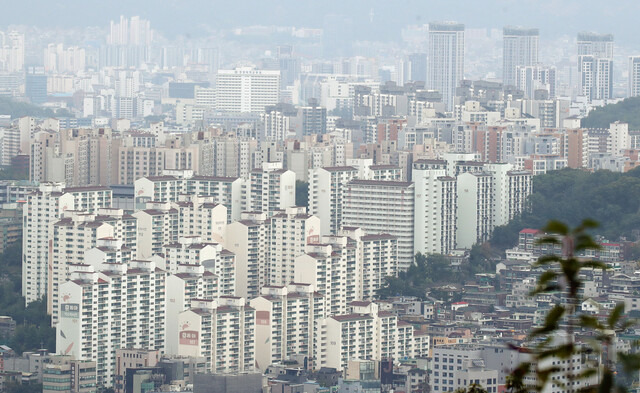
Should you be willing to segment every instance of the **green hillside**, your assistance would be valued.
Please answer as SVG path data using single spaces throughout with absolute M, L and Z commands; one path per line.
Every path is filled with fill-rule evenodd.
M 589 115 L 581 120 L 581 126 L 587 128 L 609 128 L 610 124 L 616 121 L 619 121 L 628 123 L 631 130 L 640 130 L 640 97 L 632 97 L 615 104 L 612 104 L 597 108 L 590 112 Z
M 10 115 L 14 119 L 26 116 L 39 117 L 43 118 L 59 116 L 66 117 L 70 116 L 67 110 L 59 110 L 56 112 L 50 109 L 41 107 L 27 103 L 15 101 L 5 97 L 0 97 L 0 115 Z
M 575 227 L 585 218 L 593 218 L 601 224 L 597 232 L 613 241 L 617 240 L 621 237 L 632 239 L 634 230 L 640 230 L 640 170 L 636 169 L 626 173 L 617 173 L 606 171 L 589 172 L 571 169 L 565 169 L 533 177 L 533 192 L 530 198 L 531 210 L 507 225 L 495 229 L 491 245 L 503 249 L 513 247 L 517 242 L 518 232 L 523 228 L 541 228 L 551 219 L 559 220 Z

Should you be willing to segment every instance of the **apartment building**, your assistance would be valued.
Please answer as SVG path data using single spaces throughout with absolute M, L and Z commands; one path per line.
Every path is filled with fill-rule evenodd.
M 218 298 L 220 294 L 219 277 L 210 271 L 205 269 L 204 265 L 193 265 L 181 264 L 176 266 L 176 271 L 172 274 L 168 275 L 166 281 L 166 328 L 165 353 L 169 354 L 178 355 L 178 350 L 179 338 L 177 321 L 180 313 L 186 310 L 190 307 L 192 299 L 205 299 L 209 300 Z
M 246 305 L 243 297 L 221 297 L 216 300 L 193 300 L 189 309 L 181 313 L 178 318 L 179 334 L 178 352 L 180 356 L 200 356 L 206 358 L 206 371 L 214 373 L 240 373 L 254 370 L 256 360 L 256 339 L 255 334 L 256 314 L 254 309 Z
M 319 343 L 320 350 L 317 356 L 319 360 L 319 367 L 333 367 L 339 370 L 345 370 L 350 360 L 380 360 L 392 358 L 417 357 L 427 357 L 429 352 L 429 336 L 415 331 L 412 326 L 398 321 L 395 314 L 379 310 L 377 303 L 356 301 L 349 304 L 350 309 L 348 314 L 330 316 L 321 321 L 319 329 L 320 338 Z
M 385 284 L 385 277 L 396 276 L 398 272 L 398 241 L 397 237 L 387 234 L 363 235 L 351 235 L 350 237 L 356 240 L 359 251 L 359 257 L 361 261 L 359 269 L 361 269 L 358 297 L 365 300 L 372 300 L 377 298 L 377 291 Z M 343 228 L 343 235 L 349 228 Z
M 344 191 L 346 184 L 358 176 L 358 170 L 351 166 L 344 166 L 340 167 L 330 167 L 311 169 L 309 172 L 309 212 L 314 215 L 320 218 L 322 224 L 322 235 L 337 235 L 342 227 Z
M 347 184 L 344 192 L 343 209 L 343 226 L 363 228 L 364 232 L 371 235 L 385 233 L 398 237 L 398 257 L 399 269 L 406 270 L 413 261 L 414 251 L 414 184 L 410 182 L 364 180 L 354 179 Z
M 289 170 L 284 170 L 282 162 L 263 162 L 262 167 L 251 171 L 248 197 L 250 202 L 249 209 L 253 211 L 258 211 L 265 212 L 270 216 L 277 210 L 281 210 L 295 205 L 295 188 L 296 178 L 295 173 Z
M 471 248 L 474 244 L 487 242 L 495 226 L 493 213 L 494 195 L 492 176 L 486 172 L 476 173 L 467 172 L 462 174 L 457 177 L 457 204 L 458 208 L 457 227 L 457 248 Z
M 142 348 L 164 350 L 165 340 L 165 287 L 166 273 L 158 268 L 153 261 L 131 261 L 127 263 L 105 263 L 96 268 L 90 265 L 78 266 L 70 274 L 70 280 L 60 285 L 59 321 L 56 326 L 56 347 L 60 354 L 69 355 L 76 359 L 90 360 L 96 362 L 98 384 L 111 387 L 115 370 L 116 360 L 116 348 Z
M 461 344 L 457 345 L 442 345 L 433 347 L 433 374 L 431 384 L 434 392 L 447 392 L 454 391 L 459 388 L 465 389 L 474 384 L 478 385 L 492 393 L 498 392 L 499 378 L 498 370 L 487 367 L 483 355 L 482 347 L 474 344 Z
M 66 281 L 73 266 L 83 263 L 85 259 L 85 251 L 96 246 L 98 239 L 114 238 L 115 234 L 113 226 L 95 220 L 95 215 L 74 211 L 65 211 L 59 221 L 53 224 L 52 245 L 49 263 L 51 269 L 48 281 L 47 300 L 47 311 L 51 316 L 52 327 L 58 322 L 59 286 Z
M 216 92 L 216 106 L 218 111 L 222 112 L 245 113 L 249 112 L 254 113 L 259 113 L 263 112 L 266 106 L 274 105 L 279 102 L 280 90 L 280 71 L 268 70 L 259 70 L 252 67 L 241 67 L 230 70 L 218 70 Z
M 163 250 L 166 264 L 164 267 L 166 271 L 173 273 L 179 272 L 179 265 L 200 266 L 204 266 L 204 269 L 214 274 L 218 279 L 218 290 L 220 295 L 234 295 L 236 286 L 235 281 L 235 255 L 228 250 L 224 249 L 222 245 L 217 243 L 203 243 L 200 236 L 180 237 L 178 242 L 164 245 Z
M 267 218 L 266 213 L 258 212 L 243 212 L 240 220 L 227 225 L 227 240 L 225 244 L 228 249 L 236 255 L 236 295 L 250 299 L 260 295 L 260 289 L 267 284 L 269 259 L 271 247 L 271 225 Z
M 193 171 L 186 171 L 165 171 L 166 175 L 145 177 L 135 180 L 135 192 L 136 204 L 141 204 L 149 201 L 160 202 L 176 202 L 180 200 L 179 196 L 185 194 L 213 197 L 213 202 L 224 205 L 227 209 L 227 223 L 238 220 L 242 211 L 246 210 L 247 205 L 245 200 L 244 181 L 239 178 L 213 177 L 203 176 L 194 176 Z
M 306 213 L 306 207 L 289 207 L 282 210 L 273 211 L 269 223 L 270 227 L 268 263 L 267 268 L 268 285 L 286 285 L 294 281 L 294 266 L 296 258 L 304 253 L 307 245 L 319 242 L 321 227 L 321 222 L 319 218 Z
M 256 357 L 257 367 L 264 371 L 270 365 L 300 356 L 304 356 L 311 362 L 317 351 L 315 340 L 316 336 L 316 324 L 325 317 L 324 296 L 314 290 L 313 285 L 293 283 L 286 286 L 266 286 L 262 288 L 261 295 L 252 299 L 249 304 L 256 310 Z
M 308 244 L 306 253 L 296 258 L 294 271 L 295 277 L 293 281 L 297 283 L 304 283 L 313 285 L 315 289 L 325 297 L 325 315 L 338 315 L 346 313 L 348 302 L 359 299 L 360 281 L 361 271 L 358 267 L 358 250 L 356 242 L 346 237 L 322 237 L 320 244 Z
M 179 232 L 179 228 L 178 224 L 179 218 L 178 210 L 171 207 L 171 203 L 166 202 L 164 203 L 154 203 L 150 205 L 151 208 L 136 211 L 133 215 L 137 220 L 138 226 L 138 257 L 144 259 L 152 257 L 150 256 L 161 254 L 165 244 L 173 243 L 178 240 Z
M 415 187 L 414 251 L 419 252 L 426 255 L 432 253 L 447 254 L 456 248 L 456 230 L 458 207 L 456 203 L 457 193 L 457 183 L 455 178 L 447 176 L 444 162 L 432 160 L 418 160 L 413 163 L 412 177 Z
M 69 210 L 80 210 L 91 213 L 98 209 L 111 206 L 111 190 L 106 187 L 65 188 L 65 183 L 41 183 L 37 190 L 27 196 L 27 202 L 23 210 L 23 234 L 22 238 L 24 254 L 22 268 L 22 292 L 27 304 L 43 297 L 47 292 L 49 287 L 48 283 L 50 278 L 48 272 L 52 270 L 53 238 L 53 224 L 58 222 L 63 212 Z

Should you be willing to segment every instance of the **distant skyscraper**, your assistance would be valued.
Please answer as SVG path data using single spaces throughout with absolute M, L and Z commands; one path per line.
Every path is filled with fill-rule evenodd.
M 613 58 L 613 47 L 614 43 L 612 34 L 600 34 L 588 32 L 583 32 L 578 34 L 577 38 L 578 52 L 578 56 L 587 55 L 592 55 L 596 57 Z
M 429 45 L 427 75 L 427 88 L 437 90 L 441 92 L 447 110 L 451 110 L 453 107 L 456 88 L 464 77 L 464 33 L 465 25 L 453 22 L 437 22 L 429 24 Z
M 408 62 L 409 68 L 407 74 L 407 80 L 414 81 L 426 81 L 427 69 L 427 53 L 415 53 L 408 56 Z
M 25 54 L 25 39 L 24 35 L 15 31 L 10 31 L 6 36 L 4 32 L 0 31 L 0 71 L 15 72 L 22 71 L 24 66 Z
M 534 99 L 536 90 L 546 90 L 548 98 L 556 98 L 557 80 L 557 71 L 555 67 L 536 65 L 534 66 L 517 66 L 515 75 L 516 79 L 515 85 L 517 89 L 523 91 L 525 98 Z
M 628 96 L 631 97 L 640 96 L 640 56 L 630 56 L 629 59 L 629 69 Z
M 119 22 L 111 21 L 109 34 L 107 38 L 107 44 L 114 45 L 145 45 L 147 46 L 151 44 L 153 36 L 149 20 L 140 19 L 138 16 L 133 16 L 130 20 L 121 15 Z
M 580 87 L 580 94 L 589 97 L 589 100 L 612 98 L 613 88 L 613 35 L 609 34 L 583 33 L 579 33 L 577 38 L 578 50 L 578 67 Z
M 539 32 L 538 28 L 505 27 L 503 31 L 503 85 L 516 86 L 516 68 L 519 66 L 530 66 L 538 63 L 538 52 Z
M 47 100 L 47 77 L 44 73 L 44 69 L 39 69 L 31 66 L 25 76 L 25 94 L 32 104 L 44 104 Z
M 249 112 L 260 113 L 264 111 L 266 106 L 274 105 L 279 102 L 280 80 L 280 71 L 270 70 L 260 70 L 250 67 L 242 67 L 231 70 L 218 70 L 217 83 L 217 109 L 224 112 L 245 113 Z

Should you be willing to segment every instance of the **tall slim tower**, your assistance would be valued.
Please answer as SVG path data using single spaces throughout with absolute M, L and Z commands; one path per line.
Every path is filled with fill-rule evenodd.
M 640 56 L 630 56 L 629 59 L 629 70 L 628 93 L 628 97 L 640 96 Z
M 613 74 L 613 35 L 609 34 L 599 34 L 587 32 L 588 33 L 579 33 L 577 38 L 578 52 L 578 67 L 580 86 L 580 94 L 589 97 L 589 100 L 612 98 Z
M 464 34 L 465 28 L 464 24 L 453 22 L 435 22 L 429 24 L 429 51 L 427 73 L 427 88 L 437 90 L 441 92 L 447 110 L 452 110 L 453 108 L 456 87 L 458 87 L 460 82 L 464 77 Z
M 538 64 L 538 54 L 539 30 L 536 28 L 508 27 L 503 28 L 503 85 L 516 86 L 516 68 L 519 66 L 530 66 Z

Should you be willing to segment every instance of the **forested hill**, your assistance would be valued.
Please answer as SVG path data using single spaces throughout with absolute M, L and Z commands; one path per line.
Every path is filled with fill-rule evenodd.
M 39 107 L 28 103 L 15 101 L 5 97 L 0 97 L 0 115 L 10 115 L 14 119 L 26 116 L 41 117 L 43 118 L 59 116 L 66 117 L 70 116 L 69 112 L 65 110 L 60 110 L 55 113 L 52 109 Z
M 584 218 L 593 218 L 601 224 L 596 233 L 614 241 L 623 235 L 631 240 L 633 231 L 640 229 L 640 168 L 625 173 L 618 173 L 606 171 L 589 172 L 571 169 L 550 172 L 533 178 L 533 192 L 530 198 L 531 210 L 507 225 L 496 228 L 491 243 L 493 247 L 505 249 L 516 245 L 519 231 L 523 228 L 541 228 L 551 219 L 562 221 L 576 227 Z
M 617 103 L 599 107 L 591 111 L 588 116 L 581 120 L 581 126 L 585 128 L 609 128 L 610 124 L 616 121 L 628 123 L 630 130 L 640 130 L 640 97 L 632 97 Z

